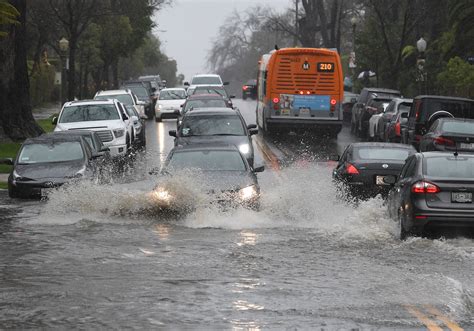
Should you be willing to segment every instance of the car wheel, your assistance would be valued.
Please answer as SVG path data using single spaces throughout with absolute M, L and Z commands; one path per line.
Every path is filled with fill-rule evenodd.
M 17 191 L 10 183 L 8 186 L 8 193 L 10 198 L 18 198 L 18 196 L 19 196 Z
M 400 240 L 406 240 L 411 235 L 410 232 L 405 229 L 405 218 L 401 212 L 399 212 L 398 221 L 398 233 Z
M 130 148 L 130 137 L 127 133 L 126 140 L 126 142 L 127 152 Z

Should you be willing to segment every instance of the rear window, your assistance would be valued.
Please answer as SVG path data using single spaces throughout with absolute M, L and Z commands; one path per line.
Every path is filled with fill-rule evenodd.
M 189 116 L 184 118 L 181 128 L 181 134 L 183 137 L 190 136 L 201 136 L 224 135 L 241 136 L 245 135 L 244 126 L 239 116 L 235 115 L 210 115 L 206 116 Z
M 435 157 L 425 158 L 424 162 L 423 171 L 424 175 L 432 177 L 451 178 L 474 178 L 474 158 L 461 156 L 456 157 L 452 156 L 448 157 L 442 156 L 444 157 Z
M 201 100 L 188 100 L 186 103 L 184 111 L 185 113 L 191 109 L 204 108 L 221 108 L 226 107 L 226 102 L 222 99 L 203 99 Z
M 227 94 L 224 88 L 216 87 L 199 87 L 199 86 L 192 90 L 190 94 L 216 94 L 220 95 L 224 97 L 227 97 Z
M 474 102 L 455 100 L 431 99 L 427 99 L 422 101 L 422 112 L 420 115 L 420 121 L 426 121 L 436 112 L 441 111 L 445 111 L 450 113 L 456 118 L 474 118 Z
M 380 148 L 368 147 L 366 148 L 355 148 L 353 154 L 354 152 L 354 159 L 363 160 L 397 160 L 402 161 L 407 159 L 413 152 L 407 149 L 385 148 Z
M 204 76 L 200 77 L 194 77 L 191 82 L 191 85 L 195 85 L 212 84 L 221 85 L 222 83 L 219 77 L 215 76 Z
M 445 121 L 447 122 L 443 122 L 441 126 L 441 130 L 449 133 L 453 133 L 470 135 L 474 134 L 474 122 L 449 121 Z
M 162 100 L 178 100 L 185 99 L 186 97 L 186 92 L 183 90 L 162 90 L 159 95 L 159 99 Z

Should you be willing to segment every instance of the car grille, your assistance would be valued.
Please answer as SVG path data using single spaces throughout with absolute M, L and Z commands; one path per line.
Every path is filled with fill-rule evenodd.
M 102 130 L 100 131 L 96 131 L 97 134 L 100 138 L 102 142 L 109 142 L 113 140 L 114 139 L 113 136 L 112 132 L 109 130 Z

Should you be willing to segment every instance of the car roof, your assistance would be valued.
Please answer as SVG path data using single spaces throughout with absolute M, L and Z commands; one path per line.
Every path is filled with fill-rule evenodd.
M 403 149 L 407 149 L 414 150 L 414 146 L 405 144 L 398 143 L 394 143 L 376 142 L 359 142 L 357 143 L 352 143 L 351 146 L 356 148 L 367 147 L 391 148 Z
M 393 98 L 392 101 L 394 101 L 398 103 L 405 103 L 403 102 L 409 103 L 413 103 L 413 99 L 409 98 L 403 98 L 395 97 L 397 98 Z
M 421 152 L 417 154 L 420 155 L 424 158 L 429 158 L 448 157 L 453 157 L 455 156 L 455 152 L 451 152 L 432 151 L 428 152 Z M 465 153 L 459 152 L 457 156 L 460 157 L 465 157 L 474 158 L 474 154 L 472 153 Z
M 115 99 L 100 100 L 96 100 L 94 99 L 92 100 L 83 100 L 73 101 L 67 102 L 64 106 L 64 107 L 81 105 L 85 105 L 104 104 L 115 104 Z
M 164 88 L 160 90 L 160 92 L 163 91 L 175 91 L 177 90 L 182 91 L 186 91 L 186 89 L 182 88 Z
M 188 100 L 203 99 L 215 99 L 224 100 L 222 96 L 223 95 L 217 94 L 193 94 L 188 97 Z
M 98 90 L 97 95 L 116 95 L 129 94 L 131 93 L 130 90 L 126 89 L 119 89 L 115 90 L 105 90 L 99 91 Z
M 24 144 L 45 143 L 58 142 L 83 141 L 83 140 L 82 136 L 76 135 L 75 134 L 69 135 L 59 135 L 52 133 L 48 133 L 34 138 L 29 138 L 25 140 Z
M 211 89 L 220 88 L 224 89 L 224 87 L 223 85 L 203 84 L 198 84 L 200 85 L 195 85 L 195 87 L 194 89 L 196 90 L 209 88 Z
M 196 77 L 220 77 L 220 75 L 216 74 L 197 74 L 193 76 L 193 78 Z
M 193 110 L 187 112 L 185 116 L 190 116 L 209 115 L 239 115 L 239 112 L 233 108 L 219 107 L 211 108 L 213 107 L 203 107 L 201 108 L 196 108 Z
M 452 100 L 463 101 L 474 102 L 474 100 L 466 98 L 448 96 L 430 95 L 419 95 L 414 98 L 415 100 L 422 99 L 443 99 Z
M 363 88 L 365 89 L 369 92 L 373 93 L 374 92 L 380 92 L 391 93 L 395 93 L 400 94 L 400 91 L 391 89 L 381 88 Z

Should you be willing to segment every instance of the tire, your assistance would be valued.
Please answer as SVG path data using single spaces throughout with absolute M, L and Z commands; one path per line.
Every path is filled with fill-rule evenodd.
M 8 194 L 10 198 L 18 198 L 19 196 L 19 195 L 15 188 L 13 188 L 13 186 L 9 184 L 8 187 Z
M 398 219 L 398 233 L 400 240 L 404 241 L 405 240 L 412 235 L 411 234 L 411 233 L 405 229 L 405 219 L 403 215 L 399 212 Z
M 126 139 L 127 153 L 130 149 L 131 144 L 130 140 L 130 137 L 127 133 Z

